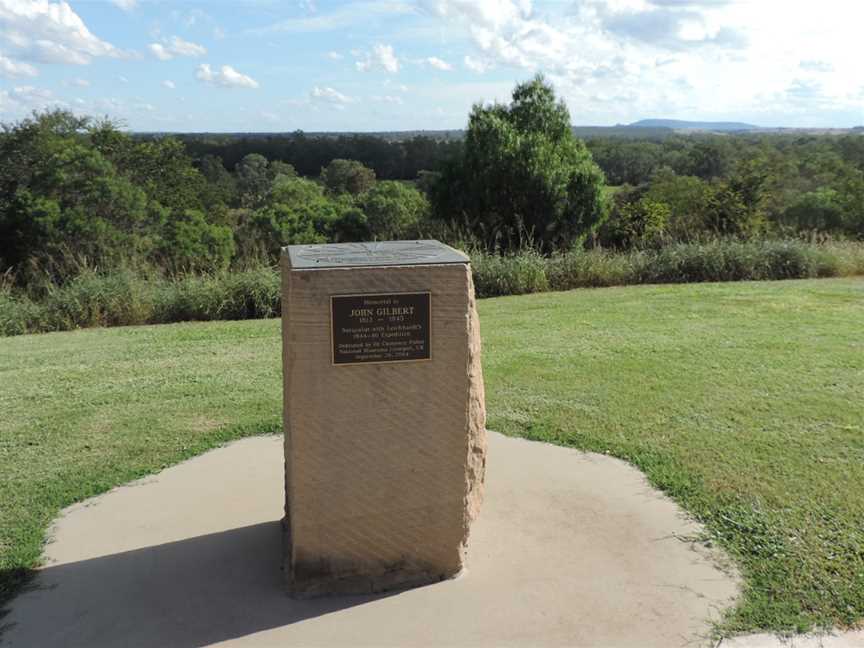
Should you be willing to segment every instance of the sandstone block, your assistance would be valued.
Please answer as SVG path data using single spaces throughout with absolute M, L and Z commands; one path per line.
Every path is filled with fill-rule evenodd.
M 485 415 L 479 329 L 470 267 L 466 257 L 436 242 L 408 242 L 290 247 L 283 252 L 282 296 L 286 507 L 284 570 L 289 591 L 295 595 L 372 592 L 433 582 L 456 575 L 463 568 L 470 526 L 479 511 L 485 467 Z

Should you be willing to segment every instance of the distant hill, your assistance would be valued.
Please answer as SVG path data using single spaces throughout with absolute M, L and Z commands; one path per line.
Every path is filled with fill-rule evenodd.
M 644 119 L 627 125 L 632 128 L 667 128 L 677 130 L 731 131 L 737 131 L 758 130 L 760 127 L 751 124 L 736 122 L 708 122 L 665 119 Z
M 620 124 L 615 126 L 574 126 L 570 129 L 578 137 L 584 139 L 607 137 L 614 137 L 634 139 L 664 139 L 672 136 L 676 134 L 674 129 L 667 127 L 636 127 L 629 125 Z

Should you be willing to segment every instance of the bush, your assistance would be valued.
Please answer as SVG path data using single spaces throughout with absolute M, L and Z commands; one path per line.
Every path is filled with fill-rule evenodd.
M 551 290 L 567 290 L 584 287 L 601 287 L 637 283 L 641 273 L 642 266 L 647 256 L 639 251 L 625 254 L 618 254 L 602 249 L 588 250 L 577 250 L 554 256 L 549 260 L 547 272 Z
M 49 288 L 47 295 L 42 302 L 45 314 L 42 319 L 44 330 L 66 330 L 97 326 L 110 326 L 142 324 L 149 321 L 153 312 L 153 292 L 151 283 L 126 269 L 103 275 L 91 270 L 86 270 L 64 286 Z
M 368 227 L 371 237 L 376 240 L 395 240 L 415 237 L 422 221 L 426 218 L 429 208 L 426 196 L 412 186 L 397 181 L 383 181 L 378 183 L 361 197 L 359 203 L 368 221 Z
M 848 242 L 810 243 L 796 240 L 743 242 L 732 240 L 719 240 L 707 243 L 673 244 L 660 249 L 617 253 L 605 249 L 574 250 L 547 258 L 528 246 L 518 252 L 500 255 L 477 248 L 471 254 L 474 281 L 478 298 L 568 289 L 646 283 L 674 283 L 780 279 L 864 275 L 864 244 Z M 0 282 L 0 336 L 98 326 L 112 326 L 197 320 L 242 319 L 274 317 L 280 312 L 280 277 L 278 269 L 261 263 L 240 271 L 205 275 L 190 274 L 169 280 L 159 275 L 143 276 L 128 269 L 102 275 L 89 268 L 64 286 L 50 285 L 41 300 L 13 291 L 10 282 Z
M 549 283 L 546 274 L 546 258 L 530 248 L 517 253 L 501 255 L 478 252 L 471 255 L 475 290 L 478 297 L 487 297 L 503 295 L 513 295 L 544 291 L 549 289 Z
M 834 265 L 837 271 L 837 276 L 847 276 L 864 275 L 864 245 L 857 243 L 830 243 L 825 245 L 820 248 L 820 252 L 826 255 Z M 831 276 L 829 275 L 819 275 L 822 276 Z
M 174 281 L 162 283 L 158 290 L 153 318 L 156 323 L 183 321 L 204 321 L 224 319 L 248 319 L 272 317 L 278 314 L 280 306 L 280 277 L 276 270 L 267 266 L 261 266 L 241 272 L 206 276 L 189 275 Z
M 43 331 L 44 307 L 23 296 L 16 296 L 6 289 L 0 288 L 0 336 L 10 336 Z

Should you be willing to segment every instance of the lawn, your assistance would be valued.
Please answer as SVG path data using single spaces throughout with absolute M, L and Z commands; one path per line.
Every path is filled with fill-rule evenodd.
M 744 597 L 722 624 L 723 633 L 757 629 L 795 631 L 818 625 L 852 625 L 864 618 L 864 279 L 624 287 L 491 299 L 480 302 L 490 429 L 616 455 L 632 462 L 708 527 L 706 541 L 723 545 L 736 560 L 745 580 Z M 0 598 L 13 592 L 39 557 L 45 529 L 60 508 L 239 436 L 279 431 L 280 421 L 279 323 L 275 319 L 91 330 L 0 339 Z

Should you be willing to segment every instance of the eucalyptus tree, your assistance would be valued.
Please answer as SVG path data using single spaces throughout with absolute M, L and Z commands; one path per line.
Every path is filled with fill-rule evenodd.
M 528 238 L 546 251 L 565 247 L 582 240 L 601 223 L 607 212 L 603 174 L 583 142 L 573 136 L 568 109 L 541 75 L 537 75 L 533 80 L 515 86 L 510 104 L 473 105 L 462 154 L 447 165 L 431 194 L 436 215 L 457 226 L 466 227 L 488 245 L 511 249 L 522 244 Z

